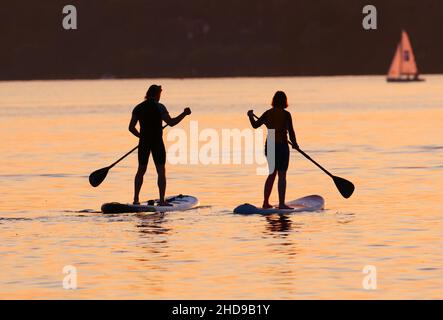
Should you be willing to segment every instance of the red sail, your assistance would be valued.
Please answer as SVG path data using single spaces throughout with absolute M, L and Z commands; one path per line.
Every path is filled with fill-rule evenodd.
M 389 71 L 388 78 L 393 79 L 401 78 L 401 76 L 418 76 L 418 71 L 411 43 L 408 34 L 404 31 L 402 31 L 402 37 L 395 54 Z

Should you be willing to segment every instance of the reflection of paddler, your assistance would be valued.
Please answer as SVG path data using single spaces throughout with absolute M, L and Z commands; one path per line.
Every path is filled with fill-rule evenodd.
M 290 231 L 292 227 L 292 222 L 289 217 L 286 216 L 282 214 L 278 215 L 276 216 L 278 217 L 272 216 L 268 216 L 267 215 L 266 220 L 268 223 L 267 228 L 270 232 L 275 233 L 284 233 Z

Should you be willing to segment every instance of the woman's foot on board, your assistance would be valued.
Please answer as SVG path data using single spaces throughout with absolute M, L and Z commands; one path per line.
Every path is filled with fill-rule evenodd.
M 172 206 L 172 204 L 168 203 L 170 202 L 164 201 L 159 201 L 158 206 Z
M 281 209 L 288 209 L 289 210 L 294 208 L 288 206 L 285 204 L 281 205 L 279 205 L 278 208 Z
M 263 203 L 262 208 L 265 209 L 270 209 L 274 207 L 268 203 Z

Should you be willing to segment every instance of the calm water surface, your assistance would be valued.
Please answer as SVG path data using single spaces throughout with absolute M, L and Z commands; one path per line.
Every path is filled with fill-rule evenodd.
M 443 200 L 443 76 L 429 76 L 424 84 L 386 84 L 383 77 L 257 78 L 218 79 L 0 82 L 0 192 L 2 199 L 0 203 L 0 298 L 106 298 L 171 298 L 298 299 L 443 298 Z M 130 113 L 151 83 L 161 83 L 164 89 L 163 101 L 174 115 L 188 105 L 194 113 L 179 126 L 188 132 L 191 120 L 198 120 L 199 129 L 250 128 L 245 112 L 253 107 L 258 115 L 266 109 L 274 92 L 279 89 L 285 90 L 289 97 L 299 143 L 306 151 L 334 173 L 352 180 L 358 188 L 350 200 L 342 199 L 330 179 L 296 152 L 292 153 L 288 182 L 287 198 L 292 199 L 311 194 L 320 194 L 327 200 L 324 212 L 281 216 L 237 216 L 232 213 L 234 207 L 245 202 L 260 204 L 264 177 L 256 174 L 257 165 L 168 165 L 168 194 L 188 193 L 199 197 L 202 207 L 191 211 L 166 214 L 105 216 L 97 212 L 102 203 L 112 201 L 129 202 L 132 198 L 132 181 L 137 165 L 135 153 L 113 170 L 97 190 L 89 186 L 87 177 L 93 170 L 106 166 L 137 144 L 127 129 Z M 78 272 L 78 290 L 63 290 L 64 265 L 74 265 Z M 377 267 L 377 291 L 363 290 L 363 269 L 367 264 Z M 154 170 L 151 163 L 143 190 L 144 198 L 155 198 L 157 194 Z M 166 128 L 165 136 L 175 131 Z

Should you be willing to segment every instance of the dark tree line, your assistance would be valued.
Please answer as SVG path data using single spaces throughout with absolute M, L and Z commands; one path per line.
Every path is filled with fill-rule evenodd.
M 420 68 L 423 73 L 443 73 L 443 67 L 443 18 L 443 2 L 439 0 L 231 0 L 82 0 L 65 1 L 57 0 L 34 1 L 15 0 L 0 4 L 0 33 L 1 39 L 0 62 L 0 79 L 38 79 L 124 77 L 268 76 L 273 75 L 313 75 L 386 74 L 402 28 L 409 32 L 415 49 Z M 370 3 L 378 8 L 378 31 L 365 31 L 362 27 L 362 7 Z M 62 7 L 67 4 L 74 4 L 78 10 L 78 31 L 67 31 L 62 28 Z

